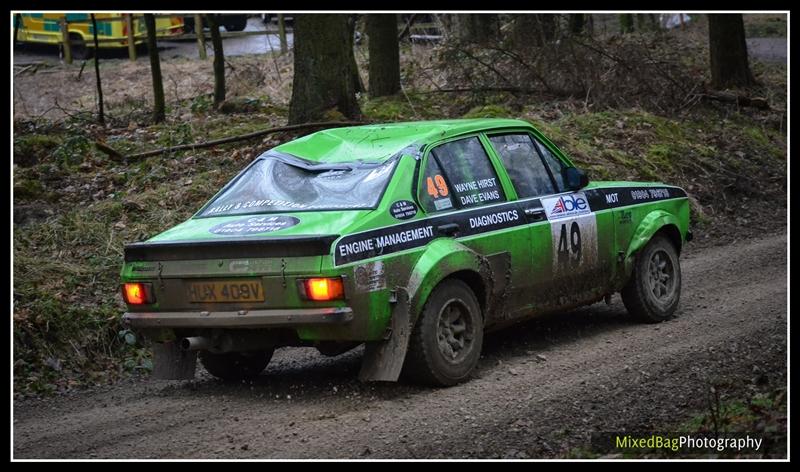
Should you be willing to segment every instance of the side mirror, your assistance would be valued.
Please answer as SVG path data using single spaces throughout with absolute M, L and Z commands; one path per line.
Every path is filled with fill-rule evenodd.
M 581 170 L 577 168 L 573 167 L 568 167 L 565 171 L 565 176 L 566 184 L 569 190 L 576 191 L 587 186 L 589 182 L 588 176 Z

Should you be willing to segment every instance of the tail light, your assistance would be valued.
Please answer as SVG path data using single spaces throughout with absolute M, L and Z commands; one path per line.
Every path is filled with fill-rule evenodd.
M 342 277 L 335 277 L 333 278 L 314 278 L 304 279 L 300 281 L 301 295 L 308 300 L 317 301 L 329 301 L 333 300 L 344 299 L 344 289 Z
M 155 297 L 152 288 L 152 284 L 136 282 L 137 283 L 127 283 L 123 284 L 123 298 L 126 303 L 132 305 L 137 305 L 150 304 L 155 302 Z

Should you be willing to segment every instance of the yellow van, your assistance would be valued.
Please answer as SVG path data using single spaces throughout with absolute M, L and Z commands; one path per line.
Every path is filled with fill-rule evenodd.
M 63 41 L 61 21 L 66 19 L 73 57 L 84 58 L 91 56 L 90 48 L 94 48 L 92 20 L 89 13 L 20 13 L 14 19 L 13 25 L 17 27 L 17 41 L 23 42 L 60 45 Z M 98 42 L 100 48 L 109 48 L 128 47 L 128 31 L 127 14 L 119 13 L 95 13 L 98 32 Z M 183 16 L 156 16 L 157 37 L 167 37 L 182 35 L 184 27 Z M 142 14 L 133 14 L 133 24 L 135 44 L 146 42 L 146 29 Z

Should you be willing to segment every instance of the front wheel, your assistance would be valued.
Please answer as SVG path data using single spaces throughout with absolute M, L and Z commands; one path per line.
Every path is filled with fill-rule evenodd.
M 431 293 L 412 332 L 409 349 L 403 370 L 407 377 L 420 383 L 435 386 L 450 386 L 462 382 L 468 378 L 478 362 L 482 348 L 483 332 L 483 319 L 478 301 L 469 286 L 460 280 L 452 279 L 443 282 Z
M 674 313 L 680 300 L 681 284 L 681 272 L 677 250 L 670 240 L 661 234 L 650 240 L 637 257 L 631 278 L 621 292 L 624 305 L 630 314 L 645 322 L 656 323 L 666 320 Z
M 266 367 L 271 359 L 273 352 L 271 348 L 270 350 L 247 352 L 230 352 L 217 354 L 206 351 L 200 351 L 200 361 L 209 373 L 216 377 L 226 381 L 237 381 L 252 378 L 258 376 Z

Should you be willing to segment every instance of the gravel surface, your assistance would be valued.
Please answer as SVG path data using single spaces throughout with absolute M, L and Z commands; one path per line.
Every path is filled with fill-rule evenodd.
M 677 318 L 658 325 L 640 325 L 627 318 L 618 295 L 609 306 L 599 304 L 566 314 L 544 317 L 489 335 L 474 380 L 449 389 L 428 389 L 402 384 L 363 384 L 356 381 L 361 349 L 331 359 L 305 349 L 280 349 L 266 371 L 253 383 L 231 385 L 218 382 L 203 372 L 195 381 L 171 382 L 131 379 L 111 386 L 70 393 L 56 398 L 15 401 L 12 450 L 15 458 L 512 458 L 557 457 L 574 448 L 587 448 L 591 431 L 662 429 L 706 408 L 706 394 L 712 384 L 725 396 L 748 395 L 765 379 L 786 386 L 787 300 L 787 238 L 785 232 L 719 246 L 689 246 L 683 256 L 683 295 Z

